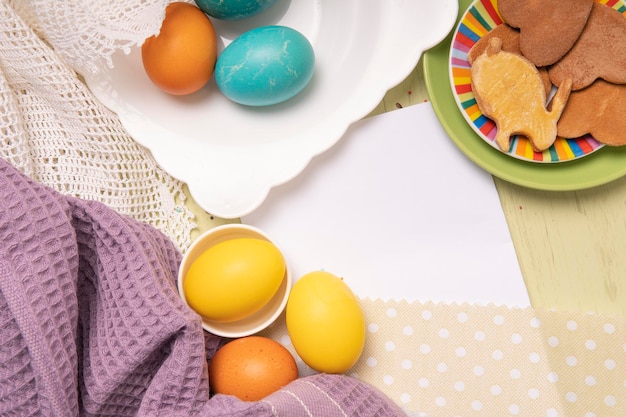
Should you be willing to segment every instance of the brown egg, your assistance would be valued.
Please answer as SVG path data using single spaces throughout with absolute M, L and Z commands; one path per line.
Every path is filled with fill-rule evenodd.
M 209 382 L 213 393 L 219 394 L 233 395 L 245 401 L 257 401 L 287 385 L 298 377 L 298 371 L 296 363 L 290 352 L 279 343 L 269 338 L 258 336 L 249 336 L 229 342 L 217 351 L 209 363 Z

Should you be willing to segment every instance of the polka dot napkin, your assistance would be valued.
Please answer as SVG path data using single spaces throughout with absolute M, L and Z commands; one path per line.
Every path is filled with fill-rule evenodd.
M 364 351 L 358 363 L 348 372 L 378 387 L 411 414 L 417 416 L 474 416 L 593 417 L 626 415 L 626 330 L 624 318 L 589 314 L 560 312 L 527 308 L 514 309 L 502 306 L 456 305 L 363 299 L 362 306 L 367 320 L 367 339 Z M 279 320 L 265 334 L 280 341 L 295 354 L 284 325 L 284 320 Z M 314 372 L 298 359 L 303 374 Z

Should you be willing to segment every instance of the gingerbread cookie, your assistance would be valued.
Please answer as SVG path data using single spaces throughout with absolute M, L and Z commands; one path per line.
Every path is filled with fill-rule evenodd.
M 626 17 L 616 10 L 600 3 L 595 2 L 586 27 L 578 40 L 568 53 L 548 70 L 551 82 L 556 85 L 566 78 L 572 78 L 572 90 L 578 90 L 584 88 L 592 84 L 598 77 L 610 82 L 621 84 L 626 82 Z
M 626 84 L 615 84 L 599 79 L 586 88 L 572 93 L 557 125 L 559 137 L 576 138 L 589 133 L 599 142 L 611 146 L 617 146 L 626 145 L 626 117 L 624 117 L 624 109 L 626 109 Z
M 495 142 L 502 151 L 508 151 L 510 146 L 510 137 L 517 134 L 527 137 L 535 150 L 542 151 L 550 147 L 556 138 L 557 132 L 557 122 L 570 94 L 571 82 L 566 81 L 561 84 L 552 102 L 552 111 L 546 109 L 546 94 L 536 67 L 527 59 L 519 55 L 502 50 L 502 42 L 499 38 L 493 37 L 484 52 L 475 59 L 471 69 L 471 84 L 479 108 L 484 115 L 494 121 L 497 127 Z
M 498 6 L 499 12 L 506 23 L 513 27 L 520 29 L 520 47 L 524 56 L 538 67 L 550 65 L 562 58 L 573 46 L 581 34 L 589 17 L 594 1 L 590 0 L 498 0 Z

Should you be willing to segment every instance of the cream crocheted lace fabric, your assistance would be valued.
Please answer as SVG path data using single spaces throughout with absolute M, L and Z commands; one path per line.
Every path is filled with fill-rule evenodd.
M 111 55 L 118 50 L 141 44 L 146 37 L 158 32 L 166 5 L 172 0 L 118 0 L 114 1 L 80 0 L 0 0 L 0 155 L 27 175 L 67 195 L 103 202 L 117 211 L 159 228 L 184 251 L 190 243 L 190 234 L 195 225 L 193 213 L 186 207 L 183 185 L 160 168 L 148 150 L 137 144 L 124 129 L 116 115 L 105 107 L 94 97 L 78 75 L 97 70 L 98 65 L 109 64 Z

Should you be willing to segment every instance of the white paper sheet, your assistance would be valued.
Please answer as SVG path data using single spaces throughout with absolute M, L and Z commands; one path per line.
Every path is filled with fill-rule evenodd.
M 267 199 L 256 211 L 242 218 L 242 222 L 260 228 L 273 238 L 282 249 L 295 279 L 310 271 L 323 269 L 342 277 L 359 297 L 451 302 L 490 303 L 523 307 L 530 303 L 492 177 L 468 160 L 454 145 L 440 125 L 428 102 L 365 119 L 354 124 L 336 146 L 318 157 L 295 179 L 271 191 Z

